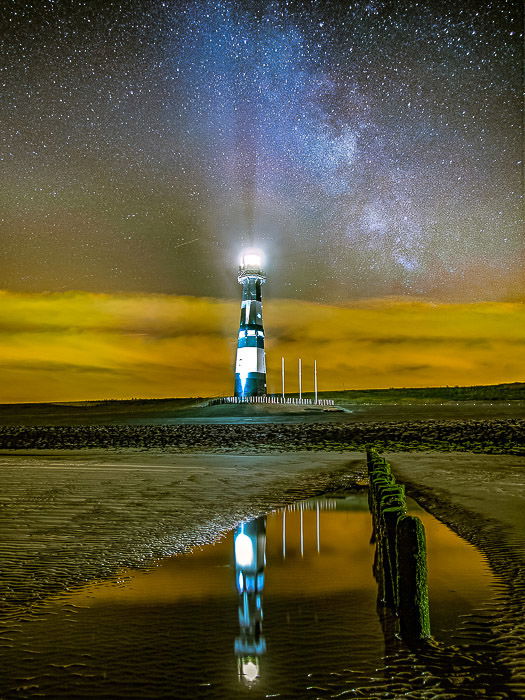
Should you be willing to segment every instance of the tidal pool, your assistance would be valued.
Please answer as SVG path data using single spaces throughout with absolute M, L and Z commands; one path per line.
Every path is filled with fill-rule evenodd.
M 377 585 L 372 573 L 374 546 L 370 544 L 371 526 L 366 493 L 350 493 L 311 499 L 244 523 L 216 544 L 199 548 L 189 554 L 164 558 L 148 571 L 124 570 L 113 581 L 95 582 L 45 602 L 38 614 L 8 621 L 2 638 L 4 678 L 1 687 L 3 697 L 96 698 L 218 698 L 269 697 L 292 698 L 343 697 L 434 697 L 447 691 L 447 697 L 513 697 L 506 688 L 506 674 L 491 650 L 490 608 L 498 587 L 482 554 L 412 502 L 411 509 L 423 520 L 427 534 L 431 624 L 434 643 L 421 650 L 410 650 L 395 636 L 395 619 L 377 604 Z

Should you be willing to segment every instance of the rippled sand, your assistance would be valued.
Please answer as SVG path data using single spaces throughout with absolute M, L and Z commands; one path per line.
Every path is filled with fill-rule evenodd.
M 435 454 L 386 454 L 392 464 L 398 478 L 428 511 L 451 526 L 453 530 L 485 552 L 492 569 L 500 578 L 501 584 L 491 623 L 494 634 L 494 645 L 512 674 L 512 685 L 520 697 L 525 697 L 525 460 L 521 457 L 496 457 L 488 455 L 455 455 L 448 458 Z
M 511 698 L 506 668 L 499 660 L 491 629 L 491 607 L 497 586 L 483 555 L 429 515 L 408 504 L 423 520 L 427 532 L 432 643 L 411 651 L 392 635 L 397 623 L 390 613 L 377 605 L 378 587 L 373 575 L 374 546 L 370 542 L 371 521 L 365 492 L 342 497 L 313 499 L 256 519 L 251 530 L 262 550 L 259 571 L 263 577 L 257 607 L 248 608 L 253 621 L 262 611 L 258 645 L 244 618 L 245 602 L 235 585 L 237 571 L 232 532 L 216 544 L 196 549 L 192 554 L 164 558 L 148 571 L 124 570 L 107 582 L 93 582 L 69 593 L 51 597 L 38 614 L 10 622 L 3 646 L 6 697 L 160 697 L 216 699 L 280 697 L 302 700 L 306 697 L 437 697 L 444 692 L 450 698 L 474 697 Z M 248 654 L 237 646 L 241 639 L 252 653 Z
M 62 450 L 57 453 L 42 451 L 1 456 L 2 492 L 0 496 L 0 565 L 3 577 L 4 616 L 8 619 L 34 619 L 47 596 L 95 579 L 107 578 L 123 566 L 140 567 L 159 557 L 187 550 L 195 545 L 213 541 L 238 523 L 308 495 L 364 482 L 365 465 L 363 453 L 298 452 L 285 454 L 179 454 L 150 450 Z M 484 551 L 500 583 L 494 607 L 480 623 L 485 637 L 489 630 L 495 655 L 513 676 L 512 685 L 517 698 L 525 689 L 523 603 L 525 598 L 523 540 L 523 458 L 508 456 L 412 453 L 388 455 L 399 477 L 426 508 Z M 408 669 L 435 662 L 435 653 L 427 660 L 402 652 L 395 664 Z M 413 697 L 434 697 L 421 686 Z M 363 697 L 385 697 L 378 681 L 377 694 Z
M 135 450 L 85 450 L 74 452 L 19 454 L 0 457 L 2 492 L 0 496 L 0 565 L 4 582 L 3 598 L 9 607 L 34 603 L 48 594 L 96 577 L 106 576 L 122 565 L 139 566 L 153 558 L 186 550 L 194 545 L 213 541 L 243 519 L 254 517 L 306 495 L 312 495 L 364 476 L 363 456 L 357 453 L 325 454 L 296 453 L 288 455 L 185 455 Z

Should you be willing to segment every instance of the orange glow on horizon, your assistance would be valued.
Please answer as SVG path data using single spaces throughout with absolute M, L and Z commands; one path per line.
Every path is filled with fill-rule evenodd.
M 3 313 L 0 328 L 0 402 L 29 402 L 226 395 L 233 391 L 233 373 L 239 301 L 163 295 L 99 294 L 80 292 L 27 294 L 0 292 Z M 525 304 L 518 302 L 439 303 L 403 298 L 387 298 L 351 302 L 347 306 L 324 305 L 287 299 L 267 299 L 264 304 L 269 392 L 280 391 L 280 359 L 283 354 L 291 366 L 301 356 L 306 378 L 315 358 L 319 365 L 320 390 L 487 384 L 522 380 L 522 355 L 525 342 Z M 296 377 L 290 373 L 286 389 L 295 391 Z

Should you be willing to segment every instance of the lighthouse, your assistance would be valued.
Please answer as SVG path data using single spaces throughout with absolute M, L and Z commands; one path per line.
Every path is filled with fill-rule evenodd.
M 262 315 L 262 285 L 266 280 L 262 267 L 262 254 L 257 251 L 245 251 L 241 257 L 238 277 L 238 281 L 242 286 L 242 293 L 241 312 L 237 346 L 235 373 L 235 396 L 242 398 L 266 395 L 266 372 L 264 342 L 264 333 Z

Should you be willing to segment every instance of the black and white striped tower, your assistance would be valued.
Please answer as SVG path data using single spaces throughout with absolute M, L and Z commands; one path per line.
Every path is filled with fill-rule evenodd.
M 266 372 L 264 342 L 264 333 L 262 317 L 262 297 L 261 288 L 266 279 L 262 267 L 262 255 L 255 251 L 246 251 L 241 257 L 238 280 L 242 287 L 241 317 L 238 338 L 235 372 L 235 397 L 244 398 L 266 395 Z

